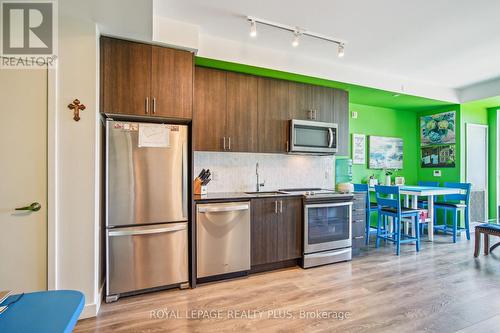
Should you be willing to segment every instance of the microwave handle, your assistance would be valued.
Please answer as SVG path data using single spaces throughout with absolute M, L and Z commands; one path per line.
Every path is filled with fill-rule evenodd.
M 328 147 L 331 148 L 332 148 L 333 143 L 334 139 L 334 136 L 332 128 L 328 128 L 329 136 L 329 142 Z

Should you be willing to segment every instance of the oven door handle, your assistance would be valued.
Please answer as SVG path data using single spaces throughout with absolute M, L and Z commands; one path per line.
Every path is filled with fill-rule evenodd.
M 305 208 L 314 208 L 329 207 L 333 207 L 348 206 L 352 206 L 353 204 L 353 202 L 336 202 L 332 203 L 314 204 L 307 204 L 306 203 Z

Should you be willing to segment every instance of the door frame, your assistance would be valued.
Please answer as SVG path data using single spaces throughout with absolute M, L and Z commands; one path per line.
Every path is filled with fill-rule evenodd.
M 489 154 L 489 145 L 488 147 L 489 139 L 488 141 L 489 135 L 489 126 L 480 124 L 470 123 L 466 123 L 466 127 L 465 150 L 465 176 L 466 182 L 468 178 L 467 176 L 469 168 L 468 157 L 468 144 L 469 128 L 474 127 L 482 128 L 486 129 L 485 147 L 486 149 L 485 155 L 486 159 L 485 164 L 485 196 L 484 215 L 488 220 L 489 212 L 489 191 L 488 187 L 489 183 L 489 162 L 488 158 Z

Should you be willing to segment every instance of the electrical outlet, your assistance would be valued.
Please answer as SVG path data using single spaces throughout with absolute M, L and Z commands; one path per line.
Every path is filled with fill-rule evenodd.
M 358 117 L 358 112 L 354 111 L 352 113 L 352 117 L 353 119 L 357 119 Z
M 433 176 L 436 177 L 441 177 L 441 170 L 433 170 Z

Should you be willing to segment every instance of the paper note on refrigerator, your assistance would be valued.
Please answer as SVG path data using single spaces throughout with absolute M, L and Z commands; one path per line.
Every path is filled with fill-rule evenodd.
M 170 131 L 167 125 L 161 124 L 139 124 L 139 132 L 138 147 L 169 147 L 169 141 Z

